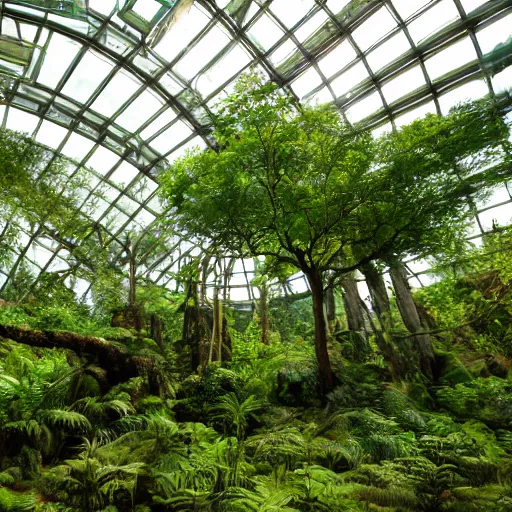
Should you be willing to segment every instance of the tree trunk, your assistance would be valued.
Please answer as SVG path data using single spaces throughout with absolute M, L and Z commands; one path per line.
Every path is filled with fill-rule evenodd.
M 222 361 L 223 330 L 223 322 L 224 318 L 223 313 L 223 302 L 217 298 L 217 309 L 214 303 L 214 312 L 217 316 L 216 323 L 215 328 L 216 326 L 217 348 L 217 360 Z
M 205 256 L 201 264 L 201 287 L 200 292 L 201 304 L 207 303 L 207 284 L 206 284 L 208 276 L 208 272 L 209 264 L 211 257 L 209 256 Z
M 9 339 L 19 343 L 34 347 L 45 348 L 56 348 L 70 350 L 76 353 L 79 357 L 83 357 L 90 362 L 98 365 L 107 371 L 107 380 L 110 385 L 114 385 L 140 375 L 147 374 L 150 378 L 156 376 L 155 361 L 151 358 L 130 354 L 126 348 L 109 342 L 103 339 L 85 336 L 69 332 L 42 331 L 0 324 L 0 338 Z
M 377 271 L 377 270 L 373 264 L 369 263 L 361 269 L 369 289 L 373 307 L 384 332 L 389 332 L 392 327 L 392 323 L 390 302 L 385 282 L 381 273 Z
M 135 259 L 132 253 L 129 251 L 129 307 L 134 309 L 136 301 L 136 266 Z
M 314 323 L 315 329 L 315 352 L 318 365 L 320 391 L 324 396 L 334 388 L 335 380 L 330 363 L 327 342 L 327 336 L 326 319 L 324 313 L 324 294 L 322 277 L 319 271 L 313 268 L 306 272 L 312 295 Z
M 391 374 L 393 380 L 401 380 L 406 374 L 406 370 L 394 346 L 390 340 L 386 338 L 386 335 L 384 331 L 377 329 L 373 321 L 372 315 L 364 300 L 361 299 L 361 307 L 365 312 L 375 336 L 375 340 L 378 348 L 389 367 Z
M 155 314 L 151 314 L 150 319 L 150 336 L 157 344 L 163 353 L 164 350 L 163 335 L 164 325 L 162 319 Z
M 132 250 L 128 251 L 129 261 L 129 297 L 127 310 L 128 314 L 128 317 L 132 319 L 134 328 L 138 332 L 140 332 L 143 326 L 143 317 L 141 308 L 136 304 L 136 267 L 135 255 Z
M 222 361 L 232 361 L 232 346 L 231 337 L 228 328 L 228 323 L 227 319 L 225 315 L 223 315 L 222 324 Z
M 192 279 L 187 284 L 184 305 L 184 313 L 182 337 L 183 343 L 190 348 L 190 358 L 191 368 L 194 372 L 198 367 L 205 365 L 208 357 L 206 351 L 207 327 L 203 312 L 200 308 L 197 283 Z
M 269 345 L 269 339 L 268 335 L 269 327 L 268 302 L 268 288 L 266 283 L 263 283 L 259 288 L 260 293 L 259 306 L 261 333 L 261 342 L 265 345 Z
M 219 291 L 218 287 L 215 287 L 214 291 L 213 306 L 213 322 L 210 342 L 208 362 L 210 363 L 216 360 L 221 360 L 222 355 L 221 352 L 221 344 L 222 322 L 222 317 L 220 312 Z
M 395 292 L 396 299 L 399 311 L 406 327 L 412 333 L 422 332 L 424 330 L 422 326 L 416 306 L 414 302 L 405 267 L 397 258 L 390 261 L 390 275 Z M 420 367 L 423 373 L 427 378 L 433 379 L 434 354 L 429 334 L 419 334 L 412 337 L 413 345 L 417 350 Z
M 326 301 L 326 312 L 327 322 L 331 330 L 336 330 L 336 307 L 334 290 L 331 286 L 325 291 Z
M 353 274 L 349 274 L 343 278 L 341 285 L 344 291 L 343 300 L 348 327 L 349 331 L 355 331 L 359 332 L 363 331 L 365 326 L 364 321 L 364 317 L 360 302 L 361 300 L 358 290 L 356 281 Z

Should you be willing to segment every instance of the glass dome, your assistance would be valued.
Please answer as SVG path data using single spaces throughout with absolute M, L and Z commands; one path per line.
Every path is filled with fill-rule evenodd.
M 209 146 L 208 114 L 213 105 L 229 92 L 240 73 L 255 68 L 306 104 L 335 103 L 348 122 L 379 134 L 431 112 L 443 114 L 460 101 L 506 91 L 512 84 L 512 4 L 507 0 L 62 0 L 2 1 L 0 45 L 1 113 L 2 127 L 30 133 L 38 143 L 69 159 L 70 176 L 84 168 L 89 180 L 83 191 L 83 206 L 93 222 L 101 224 L 114 245 L 128 232 L 150 229 L 161 211 L 157 196 L 159 172 L 192 146 Z M 21 225 L 23 235 L 14 249 L 16 264 L 0 270 L 0 292 L 8 284 L 11 270 L 25 263 L 35 273 L 63 270 L 73 264 L 71 252 L 48 233 L 39 234 Z M 201 253 L 201 248 L 176 236 L 167 242 L 169 253 L 144 267 L 145 276 L 159 284 L 175 287 L 175 271 L 192 257 Z M 223 259 L 211 267 L 211 279 L 223 271 L 229 274 L 230 298 L 234 301 L 250 300 L 257 292 L 251 285 L 255 262 Z M 512 216 L 511 188 L 504 186 L 496 190 L 489 203 L 480 204 L 472 237 L 476 240 L 498 219 L 507 220 Z M 289 292 L 307 291 L 307 284 L 299 274 L 289 282 Z M 80 279 L 74 283 L 77 293 L 86 297 L 91 283 Z M 420 276 L 428 269 L 423 261 L 409 264 L 413 275 Z

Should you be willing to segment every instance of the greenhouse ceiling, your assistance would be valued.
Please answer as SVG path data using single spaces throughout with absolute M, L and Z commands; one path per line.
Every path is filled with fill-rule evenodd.
M 70 159 L 69 174 L 85 168 L 89 179 L 83 193 L 83 205 L 93 221 L 103 226 L 120 255 L 123 248 L 117 243 L 125 233 L 149 229 L 161 211 L 156 193 L 158 173 L 189 148 L 209 146 L 208 115 L 211 108 L 230 91 L 239 74 L 254 67 L 303 102 L 313 104 L 335 102 L 348 122 L 378 133 L 396 128 L 430 112 L 445 114 L 456 102 L 502 92 L 512 87 L 512 0 L 194 0 L 19 0 L 1 2 L 0 62 L 2 127 L 30 133 L 40 144 Z M 63 271 L 75 263 L 69 248 L 46 232 L 34 232 L 24 224 L 13 267 L 18 269 L 23 261 L 34 273 Z M 173 287 L 176 268 L 202 249 L 177 237 L 168 243 L 169 254 L 142 270 L 155 282 Z M 495 192 L 489 203 L 480 205 L 473 235 L 475 239 L 491 227 L 494 219 L 511 219 L 511 190 L 504 186 Z M 230 269 L 231 300 L 251 299 L 252 262 L 237 261 Z M 289 288 L 297 292 L 306 290 L 305 280 L 298 275 Z M 0 288 L 8 285 L 11 268 L 0 269 Z M 90 283 L 77 279 L 72 286 L 86 296 Z M 423 263 L 410 264 L 413 273 L 422 274 Z

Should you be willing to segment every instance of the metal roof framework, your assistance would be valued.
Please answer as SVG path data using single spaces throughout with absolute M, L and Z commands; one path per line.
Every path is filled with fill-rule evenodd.
M 0 2 L 0 88 L 3 98 L 0 114 L 2 127 L 25 131 L 50 150 L 69 159 L 69 173 L 86 172 L 90 182 L 84 190 L 82 207 L 107 235 L 113 251 L 121 258 L 123 233 L 151 229 L 162 210 L 157 199 L 158 173 L 191 146 L 210 146 L 208 118 L 211 107 L 227 93 L 240 74 L 253 66 L 303 102 L 312 104 L 334 102 L 349 122 L 377 133 L 396 128 L 430 112 L 444 114 L 457 102 L 501 92 L 512 86 L 512 0 L 177 0 L 90 0 L 77 16 L 56 11 L 55 4 L 86 4 L 81 0 L 63 2 L 15 0 Z M 13 248 L 15 264 L 0 270 L 0 294 L 15 271 L 25 264 L 35 275 L 68 269 L 79 264 L 68 247 L 46 230 L 33 231 L 23 224 L 19 244 Z M 209 282 L 227 284 L 231 300 L 242 301 L 256 297 L 259 291 L 249 283 L 254 273 L 254 262 L 220 258 L 207 268 Z M 152 281 L 173 288 L 178 268 L 202 251 L 193 241 L 174 236 L 168 242 L 168 253 L 142 267 L 145 276 Z M 494 193 L 490 203 L 477 205 L 475 229 L 469 235 L 477 241 L 495 220 L 508 221 L 512 215 L 512 189 L 506 184 Z M 1 42 L 11 45 L 13 41 L 25 50 L 26 61 L 5 59 Z M 291 292 L 305 292 L 308 283 L 298 273 L 286 288 Z M 411 274 L 419 279 L 428 270 L 426 262 L 410 262 Z M 92 284 L 77 278 L 72 283 L 79 295 L 86 297 Z M 493 55 L 508 44 L 508 56 L 496 60 Z M 135 17 L 147 23 L 126 23 Z

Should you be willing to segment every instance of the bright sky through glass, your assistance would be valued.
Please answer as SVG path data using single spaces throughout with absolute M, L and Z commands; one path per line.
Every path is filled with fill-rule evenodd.
M 114 240 L 131 226 L 148 226 L 159 213 L 156 178 L 160 169 L 192 147 L 208 145 L 202 129 L 208 122 L 208 109 L 231 88 L 238 75 L 252 66 L 278 82 L 300 100 L 313 104 L 334 102 L 345 112 L 347 121 L 369 127 L 374 133 L 400 126 L 430 112 L 445 113 L 458 102 L 512 87 L 512 67 L 481 71 L 481 58 L 512 37 L 512 14 L 507 0 L 393 0 L 385 1 L 313 0 L 292 0 L 280 0 L 206 1 L 180 0 L 172 16 L 165 16 L 149 38 L 115 14 L 116 0 L 89 0 L 90 12 L 88 19 L 73 19 L 4 2 L 1 33 L 36 45 L 27 64 L 14 66 L 3 59 L 0 46 L 0 61 L 19 75 L 7 85 L 8 107 L 0 107 L 4 126 L 33 134 L 38 142 L 74 160 L 74 171 L 85 168 L 91 183 L 84 195 L 84 203 L 91 206 L 93 218 L 107 227 Z M 38 268 L 61 268 L 69 258 L 48 241 L 35 239 L 25 257 Z M 494 217 L 504 224 L 511 218 L 510 196 L 505 188 L 482 207 L 482 228 L 487 229 Z M 247 290 L 254 264 L 248 261 L 245 270 L 237 263 L 231 282 L 233 299 L 243 300 L 255 295 Z M 149 272 L 158 283 L 173 283 L 170 269 L 189 252 L 182 248 L 181 254 L 169 254 L 168 260 Z M 155 0 L 137 0 L 131 10 L 149 22 L 159 13 L 162 3 Z M 293 283 L 293 291 L 302 290 L 306 285 L 300 275 Z M 9 269 L 0 269 L 0 281 L 4 281 Z

